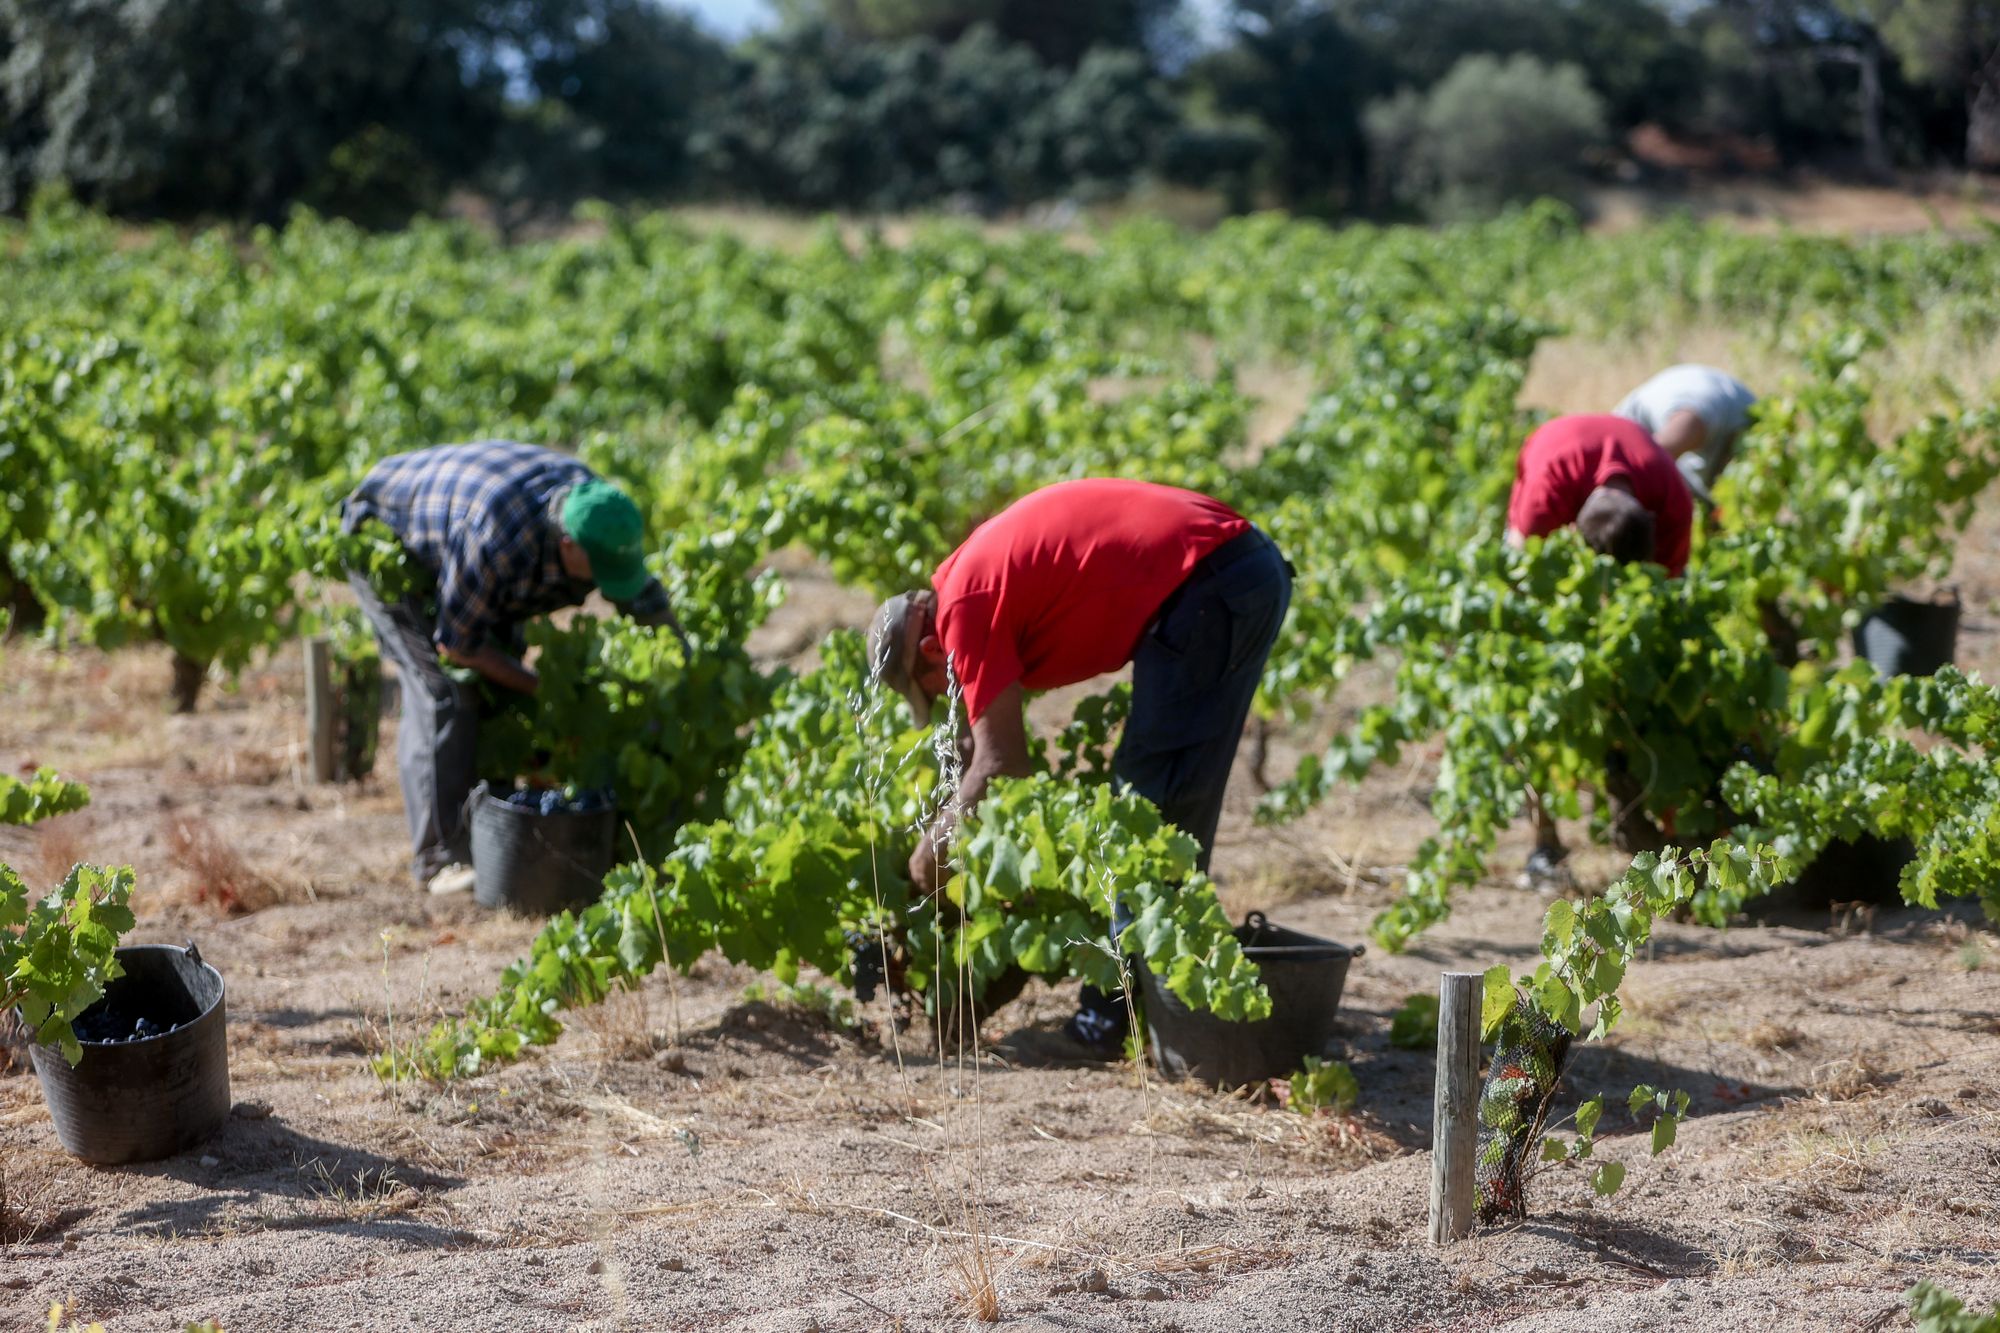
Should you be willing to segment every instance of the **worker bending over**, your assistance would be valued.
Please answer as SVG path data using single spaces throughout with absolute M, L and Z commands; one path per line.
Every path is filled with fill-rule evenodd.
M 1507 521 L 1507 539 L 1514 545 L 1574 524 L 1591 548 L 1622 562 L 1653 561 L 1676 577 L 1684 572 L 1690 549 L 1693 509 L 1691 492 L 1672 460 L 1641 426 L 1617 416 L 1577 415 L 1554 418 L 1531 434 L 1519 454 Z
M 1734 454 L 1737 443 L 1748 426 L 1756 396 L 1744 383 L 1719 369 L 1697 364 L 1683 364 L 1670 367 L 1644 382 L 1617 405 L 1613 414 L 1641 425 L 1675 461 L 1693 494 L 1705 503 L 1713 503 L 1712 488 Z
M 1574 523 L 1590 548 L 1622 562 L 1651 561 L 1677 578 L 1685 571 L 1690 549 L 1694 499 L 1674 461 L 1641 426 L 1618 416 L 1574 415 L 1552 419 L 1533 432 L 1520 451 L 1508 514 L 1507 540 L 1515 545 Z M 1627 850 L 1641 850 L 1658 835 L 1638 805 L 1644 789 L 1615 755 L 1604 780 L 1614 805 L 1614 840 Z M 1562 863 L 1567 854 L 1554 821 L 1533 789 L 1527 793 L 1537 837 L 1521 878 L 1524 888 L 1565 888 L 1568 877 Z
M 443 662 L 468 668 L 504 689 L 533 694 L 538 678 L 521 660 L 523 621 L 583 602 L 593 588 L 642 625 L 674 625 L 665 589 L 643 567 L 643 522 L 631 499 L 568 454 L 526 443 L 486 442 L 434 447 L 392 456 L 376 464 L 342 506 L 343 531 L 352 532 L 371 519 L 386 526 L 434 587 L 387 603 L 360 571 L 348 579 L 402 685 L 397 759 L 418 881 L 435 893 L 461 892 L 473 886 L 463 806 L 474 784 L 478 719 L 475 696 L 446 673 Z
M 955 673 L 971 725 L 970 757 L 952 797 L 919 840 L 908 869 L 918 893 L 936 893 L 941 853 L 959 819 L 978 804 L 992 778 L 1031 773 L 1024 707 L 1026 691 L 1061 687 L 1133 665 L 1132 707 L 1112 767 L 1115 781 L 1157 804 L 1165 818 L 1199 841 L 1199 867 L 1209 864 L 1227 780 L 1255 690 L 1290 603 L 1291 569 L 1271 539 L 1228 506 L 1192 491 L 1129 480 L 1088 479 L 1058 484 L 1028 495 L 976 529 L 937 569 L 930 588 L 897 595 L 879 608 L 868 644 L 873 678 L 902 694 L 923 725 Z M 1117 1055 L 1128 1027 L 1123 999 L 1085 987 L 1081 1007 L 1064 1031 L 1095 1055 Z

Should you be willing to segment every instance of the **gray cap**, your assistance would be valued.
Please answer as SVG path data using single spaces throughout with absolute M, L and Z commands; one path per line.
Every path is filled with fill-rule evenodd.
M 867 645 L 871 679 L 900 693 L 909 704 L 917 726 L 929 726 L 933 703 L 913 678 L 917 646 L 911 633 L 915 616 L 915 627 L 921 627 L 926 597 L 922 592 L 896 594 L 881 605 L 869 629 Z

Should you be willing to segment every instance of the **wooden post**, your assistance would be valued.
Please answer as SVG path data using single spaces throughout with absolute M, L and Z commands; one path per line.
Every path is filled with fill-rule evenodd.
M 331 673 L 330 647 L 327 639 L 315 636 L 305 640 L 306 717 L 309 741 L 312 779 L 317 782 L 331 782 L 335 776 L 335 711 Z
M 1437 1038 L 1429 1237 L 1435 1245 L 1466 1237 L 1473 1227 L 1475 1204 L 1474 1166 L 1477 1147 L 1476 1111 L 1479 1094 L 1479 1079 L 1481 974 L 1448 972 L 1441 974 Z

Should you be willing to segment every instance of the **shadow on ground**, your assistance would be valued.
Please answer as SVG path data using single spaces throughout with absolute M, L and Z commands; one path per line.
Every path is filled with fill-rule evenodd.
M 234 1230 L 287 1230 L 319 1228 L 412 1245 L 445 1246 L 471 1243 L 471 1238 L 456 1228 L 440 1227 L 415 1215 L 426 1203 L 464 1183 L 460 1178 L 436 1173 L 405 1160 L 307 1135 L 275 1117 L 232 1114 L 214 1137 L 195 1148 L 162 1161 L 106 1170 L 179 1181 L 200 1191 L 192 1197 L 160 1199 L 132 1209 L 118 1217 L 119 1228 L 164 1237 Z

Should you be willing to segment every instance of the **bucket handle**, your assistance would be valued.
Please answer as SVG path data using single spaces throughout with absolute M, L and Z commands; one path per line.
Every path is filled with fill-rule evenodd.
M 1253 939 L 1262 935 L 1269 923 L 1267 917 L 1262 911 L 1253 909 L 1247 913 L 1244 919 L 1244 928 L 1253 932 Z M 1359 943 L 1349 946 L 1343 946 L 1351 957 L 1359 957 L 1365 955 L 1365 945 Z
M 197 968 L 204 966 L 204 962 L 194 941 L 190 937 L 185 944 L 183 949 L 186 959 Z

